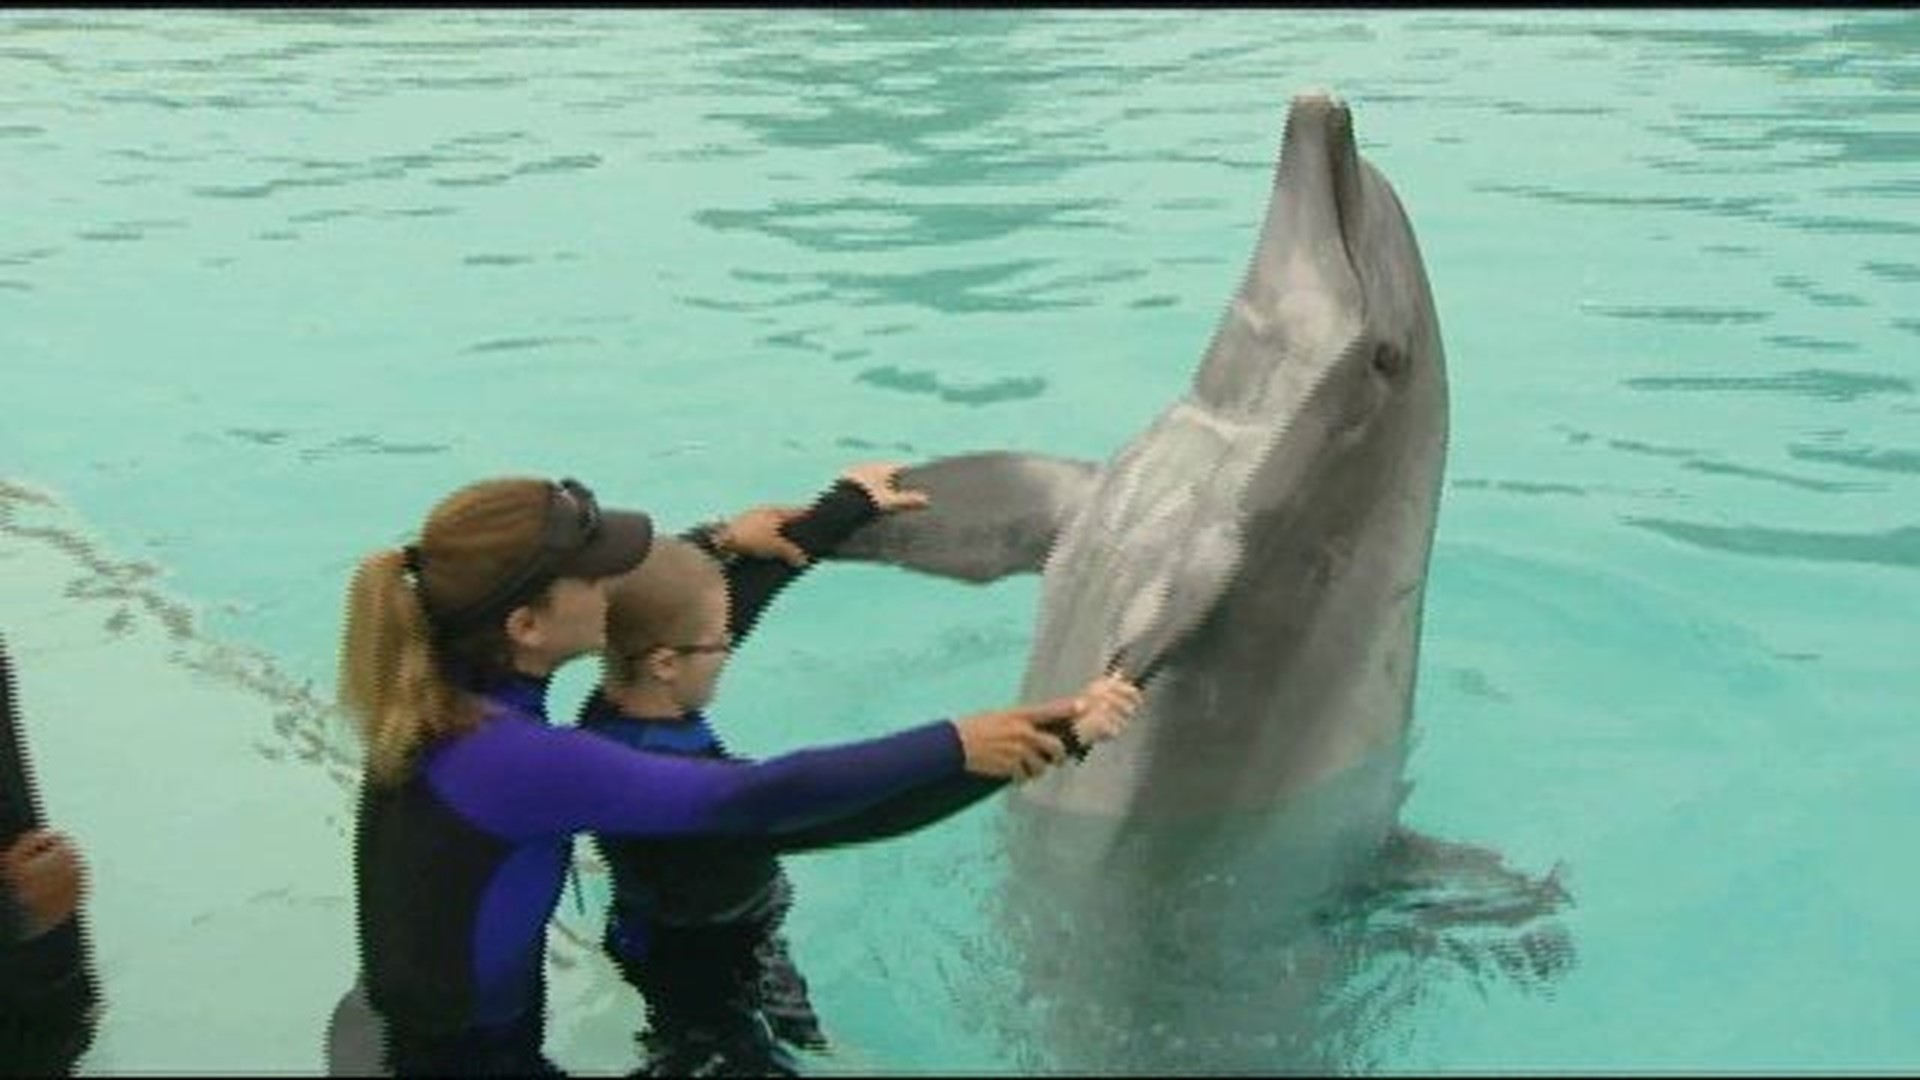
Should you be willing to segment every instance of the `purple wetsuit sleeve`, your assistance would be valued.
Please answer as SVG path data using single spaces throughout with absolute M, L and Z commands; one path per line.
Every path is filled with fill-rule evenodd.
M 647 837 L 769 836 L 837 820 L 920 785 L 962 774 L 964 761 L 957 728 L 944 720 L 873 739 L 795 752 L 752 765 L 642 752 L 592 732 L 498 718 L 440 753 L 428 766 L 429 777 L 440 794 L 465 817 L 495 835 L 518 841 L 584 831 Z

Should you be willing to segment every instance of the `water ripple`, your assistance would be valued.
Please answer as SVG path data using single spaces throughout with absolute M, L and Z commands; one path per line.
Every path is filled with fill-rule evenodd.
M 1776 219 L 1779 223 L 1798 230 L 1833 235 L 1877 237 L 1887 235 L 1920 236 L 1920 223 L 1882 218 L 1869 218 L 1830 214 L 1811 215 L 1781 215 Z
M 1819 306 L 1832 307 L 1855 307 L 1866 306 L 1867 301 L 1853 294 L 1824 291 L 1808 278 L 1796 275 L 1782 275 L 1774 278 L 1774 284 L 1783 290 L 1803 298 Z
M 945 383 L 932 372 L 921 370 L 908 371 L 890 365 L 863 371 L 857 377 L 858 381 L 887 389 L 918 394 L 930 394 L 950 403 L 968 406 L 980 406 L 1036 398 L 1045 392 L 1047 380 L 1041 377 L 1004 378 L 976 386 L 956 386 Z
M 1822 353 L 1848 353 L 1860 351 L 1860 345 L 1851 341 L 1811 337 L 1802 335 L 1770 335 L 1765 339 L 1771 344 L 1787 349 L 1798 351 Z
M 122 242 L 143 240 L 152 231 L 184 228 L 190 223 L 183 219 L 146 219 L 117 222 L 81 231 L 74 234 L 78 239 L 100 242 Z
M 1868 261 L 1861 264 L 1862 269 L 1871 274 L 1884 280 L 1899 283 L 1920 283 L 1920 264 L 1905 262 L 1883 261 Z
M 1026 290 L 996 293 L 983 291 L 992 286 L 1005 284 L 1031 271 L 1050 265 L 1049 259 L 1021 259 L 981 265 L 940 268 L 916 272 L 874 273 L 822 272 L 813 276 L 845 305 L 863 306 L 881 304 L 923 307 L 951 315 L 984 312 L 1024 312 L 1073 306 L 1067 303 L 1030 300 Z
M 1769 312 L 1747 308 L 1723 307 L 1709 307 L 1694 305 L 1607 305 L 1583 303 L 1581 308 L 1594 314 L 1612 318 L 1709 325 L 1758 323 L 1772 318 Z
M 59 253 L 60 248 L 47 246 L 0 254 L 0 266 L 24 266 L 43 260 Z
M 461 350 L 466 353 L 489 353 L 534 350 L 576 345 L 598 345 L 598 339 L 590 336 L 576 336 L 534 336 L 491 339 L 472 344 Z
M 1627 517 L 1623 522 L 1704 549 L 1740 555 L 1819 562 L 1858 563 L 1888 566 L 1903 569 L 1920 569 L 1920 526 L 1899 527 L 1876 533 L 1858 533 L 1719 526 L 1659 518 Z
M 1797 459 L 1820 462 L 1865 470 L 1920 475 L 1920 452 L 1912 451 L 1877 449 L 1868 447 L 1842 448 L 1810 446 L 1795 443 L 1787 448 L 1790 455 Z
M 336 439 L 322 446 L 303 449 L 299 456 L 303 461 L 312 462 L 355 455 L 406 456 L 439 455 L 452 449 L 449 445 L 437 443 L 401 443 L 391 442 L 377 436 L 355 435 Z
M 463 257 L 462 261 L 463 265 L 478 266 L 495 266 L 499 267 L 523 265 L 534 261 L 534 257 L 526 255 L 502 254 L 474 254 Z
M 1780 472 L 1708 460 L 1690 460 L 1682 464 L 1683 468 L 1704 473 L 1762 480 L 1798 489 L 1830 493 L 1874 490 L 1877 486 L 1871 485 L 1810 479 Z
M 1608 448 L 1639 455 L 1679 461 L 1681 468 L 1706 474 L 1731 476 L 1764 481 L 1801 490 L 1835 493 L 1871 490 L 1874 485 L 1821 480 L 1719 460 L 1704 452 L 1690 448 L 1665 446 L 1629 439 L 1608 439 Z
M 1462 490 L 1495 490 L 1525 495 L 1564 495 L 1576 497 L 1585 497 L 1592 493 L 1586 488 L 1570 484 L 1547 482 L 1504 480 L 1494 480 L 1479 478 L 1462 478 L 1450 482 L 1449 486 Z
M 1808 369 L 1767 376 L 1647 376 L 1624 380 L 1624 385 L 1642 390 L 1697 392 L 1778 392 L 1837 402 L 1849 402 L 1875 395 L 1913 393 L 1913 383 L 1907 379 L 1878 374 L 1815 369 Z
M 699 224 L 717 231 L 748 230 L 783 239 L 813 251 L 850 252 L 958 244 L 993 239 L 1033 229 L 1097 228 L 1100 224 L 1068 216 L 1112 206 L 1108 200 L 1067 199 L 1048 202 L 942 203 L 907 203 L 867 198 L 853 198 L 819 202 L 778 201 L 763 209 L 741 210 L 713 209 L 699 211 L 694 217 Z

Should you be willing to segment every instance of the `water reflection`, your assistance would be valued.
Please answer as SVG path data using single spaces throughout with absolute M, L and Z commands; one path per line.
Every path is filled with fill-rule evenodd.
M 912 225 L 896 234 L 903 244 L 1001 236 L 1026 224 L 1000 197 L 916 208 L 902 189 L 935 189 L 944 192 L 1007 185 L 1053 186 L 1081 161 L 1069 132 L 1037 141 L 1017 122 L 1035 112 L 1030 105 L 1074 73 L 1060 69 L 1047 47 L 1031 44 L 1021 31 L 1050 18 L 1042 12 L 864 12 L 793 15 L 756 25 L 749 40 L 732 16 L 699 20 L 708 70 L 736 95 L 767 103 L 762 109 L 715 108 L 708 117 L 737 126 L 754 146 L 772 149 L 878 151 L 879 164 L 847 168 L 846 184 L 880 192 L 858 201 L 910 216 Z M 971 217 L 977 221 L 963 237 L 940 233 L 938 225 Z M 795 216 L 845 209 L 828 204 L 780 207 Z M 721 228 L 746 221 L 723 213 L 709 223 Z
M 1877 532 L 1859 533 L 1713 525 L 1669 519 L 1628 517 L 1624 524 L 1654 532 L 1696 547 L 1732 554 L 1815 562 L 1860 563 L 1920 570 L 1920 526 L 1904 526 Z
M 1873 373 L 1809 369 L 1771 375 L 1713 376 L 1649 376 L 1624 380 L 1624 385 L 1640 390 L 1699 392 L 1779 392 L 1825 401 L 1846 403 L 1877 395 L 1905 395 L 1914 393 L 1914 383 L 1909 379 Z

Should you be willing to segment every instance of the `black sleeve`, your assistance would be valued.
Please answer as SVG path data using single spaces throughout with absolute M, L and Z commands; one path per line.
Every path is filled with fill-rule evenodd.
M 26 733 L 18 712 L 14 672 L 4 639 L 0 637 L 0 847 L 10 846 L 19 836 L 44 825 L 34 789 L 32 772 L 25 742 Z
M 39 826 L 39 816 L 31 788 L 32 780 L 26 757 L 23 729 L 16 706 L 13 670 L 4 639 L 0 637 L 0 850 L 9 849 L 22 834 Z M 9 886 L 0 885 L 0 945 L 9 945 L 21 940 L 25 927 L 25 914 Z
M 755 627 L 761 615 L 777 594 L 862 526 L 874 519 L 880 512 L 862 487 L 850 481 L 841 480 L 818 498 L 806 513 L 785 525 L 781 533 L 807 553 L 811 560 L 807 567 L 794 567 L 780 559 L 725 555 L 714 546 L 711 526 L 700 527 L 682 535 L 722 561 L 730 596 L 730 632 L 736 644 L 745 640 Z
M 886 799 L 852 815 L 815 826 L 774 835 L 731 840 L 701 841 L 707 844 L 722 844 L 769 854 L 810 852 L 895 838 L 916 831 L 957 814 L 1003 789 L 1008 780 L 966 774 L 931 782 Z M 1055 720 L 1041 726 L 1062 740 L 1069 754 L 1077 761 L 1084 760 L 1089 749 L 1074 733 L 1068 720 Z M 749 763 L 744 759 L 722 750 L 717 757 L 735 764 Z
M 847 818 L 766 839 L 767 850 L 778 853 L 799 853 L 883 840 L 911 833 L 959 813 L 1002 789 L 1008 780 L 964 774 L 904 792 Z M 1084 760 L 1089 748 L 1078 740 L 1067 720 L 1047 722 L 1042 728 L 1062 739 L 1068 753 L 1077 761 Z
M 872 842 L 902 836 L 951 817 L 1005 788 L 1007 780 L 967 775 L 933 783 L 891 798 L 848 818 L 771 838 L 770 849 L 780 854 L 824 850 L 841 846 Z
M 20 1075 L 70 1076 L 76 1063 L 93 1042 L 100 1013 L 101 994 L 95 973 L 86 958 L 84 931 L 76 917 L 32 940 L 0 947 L 0 1071 Z
M 77 919 L 69 918 L 55 927 L 30 940 L 11 939 L 9 943 L 0 947 L 0 999 L 15 1000 L 31 997 L 73 976 L 78 969 L 81 946 Z
M 11 888 L 5 885 L 0 885 L 0 950 L 22 940 L 26 919 L 24 910 L 15 898 Z

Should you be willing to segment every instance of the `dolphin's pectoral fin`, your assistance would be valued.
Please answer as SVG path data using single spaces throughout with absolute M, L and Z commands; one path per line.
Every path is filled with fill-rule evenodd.
M 891 513 L 860 529 L 835 549 L 832 558 L 890 563 L 920 572 L 984 583 L 1019 572 L 1040 572 L 1059 533 L 1085 503 L 1100 468 L 1094 463 L 1040 455 L 994 452 L 944 458 L 901 470 L 895 486 L 924 492 L 930 497 L 928 507 Z
M 1366 951 L 1389 951 L 1453 963 L 1478 980 L 1500 973 L 1522 985 L 1543 986 L 1570 970 L 1577 958 L 1571 935 L 1552 917 L 1573 901 L 1565 886 L 1565 864 L 1558 864 L 1544 876 L 1531 876 L 1507 866 L 1499 854 L 1485 847 L 1441 840 L 1400 828 L 1388 839 L 1374 872 L 1323 915 L 1322 923 L 1339 936 L 1360 938 Z

